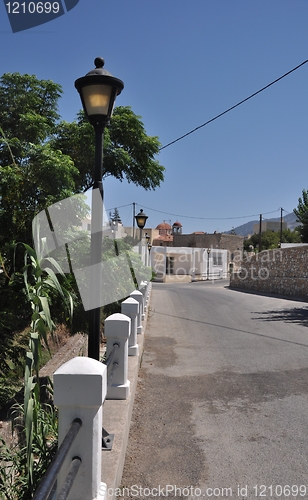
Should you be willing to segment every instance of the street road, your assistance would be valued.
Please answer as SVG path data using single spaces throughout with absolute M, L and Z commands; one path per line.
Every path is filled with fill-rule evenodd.
M 227 281 L 184 284 L 154 284 L 144 350 L 133 414 L 131 430 L 122 483 L 125 487 L 138 486 L 130 495 L 135 498 L 155 498 L 159 495 L 180 498 L 245 499 L 308 498 L 308 303 L 229 290 Z

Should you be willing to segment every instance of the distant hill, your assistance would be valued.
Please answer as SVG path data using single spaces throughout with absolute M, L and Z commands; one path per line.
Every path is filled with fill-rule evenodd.
M 252 234 L 253 234 L 253 228 L 254 224 L 259 224 L 259 220 L 253 220 L 242 225 L 232 228 L 232 230 L 226 231 L 227 234 L 233 231 L 238 235 L 242 236 L 247 237 Z M 291 213 L 284 216 L 283 217 L 283 221 L 287 223 L 288 228 L 293 231 L 299 224 L 296 221 L 296 217 L 294 213 Z M 263 220 L 274 221 L 280 221 L 280 217 L 276 218 L 265 219 Z

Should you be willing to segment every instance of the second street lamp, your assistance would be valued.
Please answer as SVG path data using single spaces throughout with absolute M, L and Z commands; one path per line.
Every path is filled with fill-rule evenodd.
M 151 267 L 151 259 L 150 255 L 151 255 L 152 244 L 149 242 L 147 246 L 148 248 L 148 266 Z
M 207 262 L 207 280 L 209 280 L 209 269 L 210 255 L 211 249 L 209 248 L 207 248 L 207 253 L 208 257 Z
M 150 240 L 150 235 L 149 237 L 148 233 L 145 233 L 145 235 L 146 243 L 149 244 Z
M 100 264 L 102 260 L 102 238 L 103 216 L 103 200 L 102 167 L 103 134 L 104 130 L 110 119 L 113 109 L 116 97 L 120 94 L 124 87 L 124 83 L 120 80 L 114 77 L 107 71 L 103 69 L 104 63 L 104 59 L 99 57 L 94 60 L 96 68 L 75 81 L 75 86 L 80 95 L 84 111 L 89 121 L 93 125 L 95 132 L 95 154 L 94 181 L 92 193 L 91 236 L 91 269 L 93 269 L 90 282 L 91 293 L 95 299 L 95 304 L 99 303 L 101 284 L 102 286 L 102 278 L 101 273 L 97 273 L 97 269 L 96 264 Z M 88 356 L 99 361 L 100 353 L 100 307 L 90 308 L 89 317 Z M 93 191 L 98 188 L 101 195 L 101 203 L 98 204 L 94 202 L 95 195 Z
M 147 248 L 150 242 L 150 235 L 149 237 L 148 233 L 145 233 L 146 246 Z M 148 256 L 146 251 L 145 260 L 145 265 L 148 266 Z
M 143 209 L 140 210 L 140 211 L 135 217 L 137 224 L 137 225 L 140 230 L 140 238 L 139 249 L 139 253 L 142 257 L 142 231 L 145 226 L 148 216 L 143 212 Z

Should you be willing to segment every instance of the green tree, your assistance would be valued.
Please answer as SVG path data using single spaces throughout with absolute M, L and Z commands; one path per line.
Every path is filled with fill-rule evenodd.
M 94 131 L 82 112 L 78 113 L 77 121 L 70 123 L 60 121 L 57 105 L 62 93 L 61 86 L 49 80 L 39 80 L 33 75 L 14 73 L 6 73 L 0 79 L 0 264 L 6 268 L 0 280 L 0 292 L 1 304 L 16 312 L 20 309 L 27 311 L 15 280 L 14 291 L 10 279 L 14 271 L 14 254 L 17 242 L 23 242 L 32 246 L 32 221 L 37 214 L 52 204 L 88 189 L 93 184 L 94 160 Z M 164 180 L 164 169 L 155 158 L 159 151 L 160 144 L 157 138 L 147 136 L 141 119 L 128 107 L 120 107 L 115 109 L 111 122 L 104 135 L 104 178 L 111 175 L 121 180 L 126 179 L 146 189 L 154 189 Z M 20 249 L 15 256 L 16 272 L 22 268 L 23 256 Z M 2 320 L 3 308 L 0 312 L 0 329 Z M 8 328 L 7 315 L 3 321 Z M 12 324 L 8 327 L 12 330 Z
M 111 212 L 111 217 L 109 218 L 113 221 L 117 222 L 121 222 L 121 218 L 119 212 L 117 208 L 115 208 L 113 212 L 112 214 Z
M 262 250 L 266 250 L 271 249 L 278 248 L 280 241 L 280 232 L 276 232 L 269 230 L 262 232 Z M 290 229 L 286 229 L 282 231 L 282 242 L 287 243 L 300 242 L 300 236 L 297 230 L 291 231 Z M 252 245 L 255 248 L 257 248 L 259 244 L 259 234 L 253 234 L 252 236 L 244 241 L 244 249 L 247 251 L 251 250 L 248 248 Z
M 307 243 L 308 241 L 308 191 L 304 189 L 303 188 L 302 194 L 302 198 L 301 196 L 298 200 L 298 206 L 293 211 L 297 218 L 297 223 L 298 221 L 301 225 L 298 226 L 297 229 L 300 234 L 302 243 Z
M 59 119 L 57 103 L 62 91 L 59 85 L 49 80 L 39 80 L 34 76 L 15 73 L 6 73 L 0 79 L 0 264 L 4 269 L 0 281 L 0 331 L 1 339 L 12 337 L 12 331 L 28 324 L 31 312 L 23 293 L 23 285 L 20 273 L 23 263 L 23 252 L 20 245 L 16 248 L 16 243 L 21 242 L 32 245 L 32 221 L 36 214 L 51 204 L 73 194 L 75 190 L 74 176 L 78 173 L 71 158 L 52 148 L 50 140 Z
M 78 173 L 72 159 L 51 147 L 49 140 L 55 129 L 59 116 L 57 110 L 57 102 L 62 92 L 61 87 L 50 80 L 38 80 L 35 76 L 10 73 L 2 76 L 0 80 L 0 232 L 0 252 L 6 255 L 8 251 L 12 251 L 12 245 L 19 241 L 32 244 L 31 224 L 34 217 L 37 213 L 56 201 L 71 195 L 75 189 L 74 176 Z
M 49 80 L 39 80 L 33 75 L 14 73 L 6 73 L 0 79 L 0 106 L 1 126 L 6 136 L 10 140 L 14 139 L 18 142 L 11 144 L 15 158 L 19 158 L 18 151 L 18 146 L 21 147 L 27 143 L 37 143 L 45 140 L 46 137 L 51 135 L 54 130 L 55 125 L 59 118 L 57 107 L 57 102 L 62 93 L 61 86 Z M 6 152 L 1 146 L 1 162 L 3 162 L 3 156 Z M 10 155 L 7 155 L 8 161 Z
M 61 86 L 49 80 L 39 80 L 34 76 L 15 73 L 7 73 L 0 78 L 0 252 L 3 253 L 5 244 L 17 241 L 32 244 L 31 223 L 36 214 L 55 202 L 88 189 L 93 184 L 94 160 L 94 130 L 87 120 L 83 112 L 79 112 L 77 120 L 72 123 L 59 122 L 57 104 L 62 92 Z M 111 122 L 104 135 L 104 178 L 111 175 L 121 180 L 126 179 L 146 189 L 155 189 L 164 180 L 164 169 L 155 158 L 159 151 L 160 144 L 157 137 L 147 137 L 141 118 L 133 113 L 129 107 L 117 107 L 114 112 Z
M 125 179 L 147 190 L 156 189 L 164 179 L 165 168 L 154 158 L 159 152 L 160 144 L 158 138 L 147 136 L 141 117 L 134 114 L 130 107 L 119 107 L 115 108 L 109 127 L 105 129 L 104 136 L 103 167 L 103 178 L 113 176 L 121 181 Z M 79 174 L 75 177 L 76 188 L 79 192 L 89 189 L 93 183 L 92 174 L 94 170 L 94 129 L 87 120 L 82 110 L 77 116 L 77 120 L 72 123 L 62 121 L 57 127 L 56 133 L 52 142 L 53 146 L 72 158 Z

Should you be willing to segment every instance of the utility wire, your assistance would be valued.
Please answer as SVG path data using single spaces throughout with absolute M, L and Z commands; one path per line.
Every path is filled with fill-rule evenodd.
M 261 215 L 259 214 L 255 214 L 242 216 L 230 217 L 201 217 L 182 215 L 167 212 L 155 209 L 143 205 L 141 206 L 145 209 L 164 214 L 165 215 L 170 215 L 174 217 L 181 218 L 185 218 L 203 220 L 226 220 L 239 219 L 255 217 L 259 217 Z M 278 212 L 280 208 L 279 209 L 272 211 L 271 211 L 264 213 L 263 211 L 262 215 L 266 215 Z M 142 205 L 137 204 L 138 206 Z
M 105 210 L 108 212 L 112 210 L 115 210 L 116 207 L 118 209 L 126 207 L 134 205 L 132 204 L 134 203 L 130 203 L 125 205 L 119 206 L 118 206 L 107 209 Z
M 165 145 L 158 150 L 160 151 L 179 141 L 198 130 L 219 118 L 257 95 L 284 78 L 304 65 L 308 62 L 308 60 L 306 60 L 300 64 L 267 85 L 256 92 L 252 94 L 248 97 L 239 102 L 218 115 L 192 130 L 176 139 Z
M 202 217 L 183 215 L 172 213 L 151 208 L 144 205 L 140 205 L 139 203 L 135 203 L 138 207 L 147 209 L 148 210 L 166 215 L 168 215 L 179 218 L 184 218 L 200 220 L 224 220 L 241 219 L 255 217 L 259 217 L 261 213 L 240 216 L 230 217 Z M 134 205 L 130 203 L 125 205 L 114 207 L 105 210 L 108 213 L 116 208 L 118 209 Z M 281 210 L 281 206 L 277 209 L 272 211 L 267 212 L 263 212 L 261 216 L 275 213 Z M 282 210 L 288 214 L 293 213 L 283 209 Z

